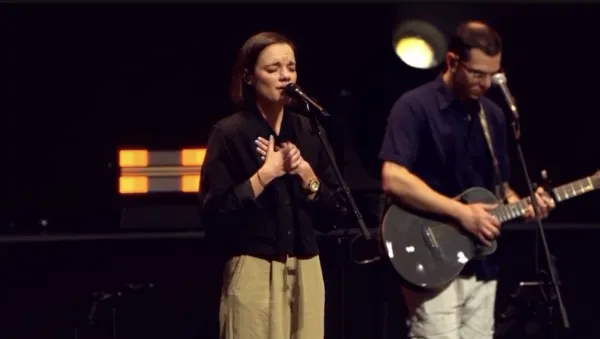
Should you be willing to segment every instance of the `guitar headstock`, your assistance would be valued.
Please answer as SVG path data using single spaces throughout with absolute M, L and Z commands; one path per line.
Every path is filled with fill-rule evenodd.
M 600 189 L 600 170 L 597 170 L 590 178 L 592 182 L 594 189 Z

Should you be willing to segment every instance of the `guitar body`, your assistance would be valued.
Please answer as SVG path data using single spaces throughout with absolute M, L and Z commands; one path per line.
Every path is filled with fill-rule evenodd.
M 413 288 L 428 290 L 442 289 L 454 280 L 460 273 L 467 262 L 477 257 L 488 255 L 495 252 L 497 246 L 495 240 L 489 248 L 480 242 L 476 237 L 451 220 L 445 219 L 422 213 L 413 209 L 398 206 L 394 204 L 389 207 L 384 216 L 380 228 L 381 245 L 383 251 L 402 279 Z M 493 193 L 483 188 L 477 187 L 466 190 L 456 199 L 468 203 L 482 203 L 495 204 L 499 202 Z

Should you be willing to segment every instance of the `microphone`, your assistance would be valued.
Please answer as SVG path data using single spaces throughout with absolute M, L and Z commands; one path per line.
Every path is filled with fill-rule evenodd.
M 294 83 L 290 83 L 285 86 L 284 90 L 287 95 L 292 98 L 296 98 L 300 99 L 304 101 L 315 108 L 324 116 L 328 117 L 330 114 L 326 112 L 324 108 L 317 103 L 307 95 Z
M 502 92 L 507 104 L 514 115 L 515 119 L 519 119 L 519 114 L 516 105 L 510 92 L 507 86 L 507 79 L 504 73 L 497 73 L 492 76 L 492 84 L 499 86 Z

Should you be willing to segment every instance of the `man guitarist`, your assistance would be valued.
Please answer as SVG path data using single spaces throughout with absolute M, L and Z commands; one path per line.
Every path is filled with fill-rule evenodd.
M 481 204 L 465 204 L 453 198 L 470 187 L 482 187 L 494 192 L 506 202 L 514 202 L 520 199 L 507 183 L 509 176 L 509 162 L 507 148 L 507 127 L 503 110 L 483 95 L 491 86 L 491 76 L 501 70 L 502 43 L 500 37 L 492 28 L 481 22 L 471 21 L 460 24 L 451 40 L 446 57 L 446 70 L 440 77 L 402 95 L 393 105 L 379 156 L 383 160 L 382 175 L 383 190 L 390 197 L 422 211 L 451 217 L 486 244 L 500 235 L 500 221 L 488 212 L 496 206 Z M 441 291 L 431 292 L 416 291 L 403 287 L 403 294 L 410 313 L 410 338 L 462 339 L 491 339 L 493 335 L 497 269 L 488 259 L 469 261 L 459 277 Z M 535 193 L 540 206 L 539 216 L 546 217 L 555 203 L 541 187 Z M 529 204 L 526 219 L 534 219 L 533 207 Z M 492 145 L 493 155 L 486 139 L 486 130 Z M 480 119 L 481 112 L 485 120 Z

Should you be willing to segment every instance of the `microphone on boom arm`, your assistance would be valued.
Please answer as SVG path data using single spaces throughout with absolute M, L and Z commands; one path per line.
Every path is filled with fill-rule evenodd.
M 299 99 L 305 102 L 309 105 L 316 109 L 324 116 L 329 117 L 330 115 L 325 109 L 309 96 L 302 91 L 295 83 L 290 83 L 284 87 L 284 91 L 289 97 Z

